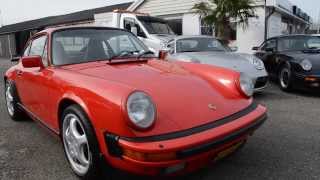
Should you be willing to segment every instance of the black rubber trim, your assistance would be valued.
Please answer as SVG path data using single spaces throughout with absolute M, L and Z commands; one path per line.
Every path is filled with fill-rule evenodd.
M 180 159 L 186 158 L 192 156 L 206 152 L 211 151 L 209 150 L 214 149 L 222 145 L 237 139 L 251 132 L 252 132 L 258 128 L 266 121 L 267 117 L 267 116 L 265 113 L 263 116 L 259 118 L 253 123 L 246 127 L 242 128 L 239 130 L 222 138 L 209 143 L 192 148 L 177 152 L 177 158 Z
M 121 139 L 132 142 L 152 142 L 168 140 L 184 137 L 188 136 L 205 131 L 211 129 L 216 128 L 223 125 L 238 119 L 250 113 L 255 110 L 258 106 L 257 102 L 253 102 L 253 103 L 243 110 L 241 111 L 216 121 L 212 122 L 199 126 L 193 128 L 180 131 L 176 132 L 159 135 L 142 137 L 132 137 L 134 138 L 128 137 L 120 137 L 120 139 Z

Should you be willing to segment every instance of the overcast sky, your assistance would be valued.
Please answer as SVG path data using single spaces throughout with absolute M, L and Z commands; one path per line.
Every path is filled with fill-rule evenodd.
M 0 0 L 0 12 L 1 10 L 0 19 L 0 24 L 2 20 L 2 25 L 6 25 L 28 20 L 55 15 L 59 15 L 73 12 L 88 9 L 105 6 L 112 4 L 116 4 L 133 1 L 134 0 Z M 307 12 L 316 20 L 318 19 L 320 8 L 320 0 L 291 0 L 291 2 L 295 3 L 305 11 Z

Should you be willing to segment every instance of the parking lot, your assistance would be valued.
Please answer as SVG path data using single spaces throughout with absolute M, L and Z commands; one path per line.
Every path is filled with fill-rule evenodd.
M 255 96 L 256 100 L 267 106 L 269 110 L 269 119 L 249 141 L 247 145 L 240 151 L 232 156 L 217 164 L 213 164 L 204 169 L 183 178 L 184 179 L 210 180 L 213 179 L 235 179 L 239 180 L 243 179 L 247 180 L 256 179 L 320 179 L 320 101 L 320 95 L 305 95 L 309 93 L 295 92 L 297 93 L 287 93 L 281 92 L 277 86 L 272 84 L 262 93 Z M 28 120 L 21 122 L 14 122 L 10 120 L 7 114 L 3 96 L 1 96 L 0 105 L 0 180 L 6 180 L 23 179 L 27 180 L 56 179 L 77 179 L 72 173 L 64 156 L 62 146 L 59 139 L 32 121 Z M 0 71 L 2 75 L 10 65 L 7 60 L 0 60 Z M 130 177 L 118 173 L 116 179 L 125 179 Z M 0 93 L 3 94 L 3 83 L 1 80 Z

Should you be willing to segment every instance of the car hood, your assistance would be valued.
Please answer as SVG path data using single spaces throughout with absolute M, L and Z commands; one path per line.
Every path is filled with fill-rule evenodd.
M 225 87 L 221 84 L 207 79 L 194 74 L 191 70 L 176 63 L 156 60 L 134 63 L 122 63 L 110 65 L 102 62 L 100 66 L 94 65 L 74 65 L 65 67 L 65 69 L 86 75 L 106 80 L 106 84 L 109 81 L 115 81 L 126 85 L 132 87 L 132 91 L 137 90 L 143 91 L 150 95 L 155 103 L 157 110 L 157 118 L 155 126 L 149 131 L 143 133 L 132 130 L 133 136 L 147 136 L 179 131 L 187 129 L 221 119 L 222 118 L 231 115 L 244 109 L 251 104 L 251 99 L 247 99 L 233 93 L 228 93 L 229 89 Z M 209 109 L 210 104 L 216 106 L 215 110 Z M 128 96 L 126 94 L 124 98 Z
M 161 39 L 159 40 L 165 43 L 167 43 L 172 40 L 176 37 L 176 35 L 162 34 L 152 34 L 151 36 L 156 39 Z
M 251 76 L 254 77 L 266 76 L 267 74 L 265 70 L 259 70 L 255 68 L 245 56 L 247 55 L 245 54 L 236 53 L 228 52 L 187 52 L 185 53 L 177 53 L 175 59 L 178 60 L 188 60 L 192 62 L 197 63 L 208 64 L 222 67 L 231 69 L 239 72 L 243 72 L 246 73 Z
M 304 60 L 305 59 L 307 59 L 311 61 L 314 67 L 315 68 L 320 69 L 320 55 L 319 50 L 315 51 L 309 50 L 311 51 L 294 51 L 282 52 L 282 54 L 291 58 L 297 61 L 298 63 Z

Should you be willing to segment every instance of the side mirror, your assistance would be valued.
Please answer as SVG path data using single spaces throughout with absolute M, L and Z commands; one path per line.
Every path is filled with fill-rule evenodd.
M 132 26 L 130 30 L 136 37 L 138 35 L 138 31 L 137 27 L 133 26 L 133 28 Z
M 19 61 L 21 57 L 20 56 L 16 56 L 11 58 L 11 62 L 15 62 Z
M 159 53 L 159 59 L 161 60 L 165 60 L 168 54 L 168 51 L 164 50 L 160 50 Z
M 253 47 L 252 50 L 257 51 L 259 50 L 259 47 Z
M 43 67 L 44 69 L 44 65 L 43 65 L 41 56 L 25 56 L 27 57 L 22 57 L 22 64 L 24 68 L 33 68 L 38 67 L 42 69 Z

